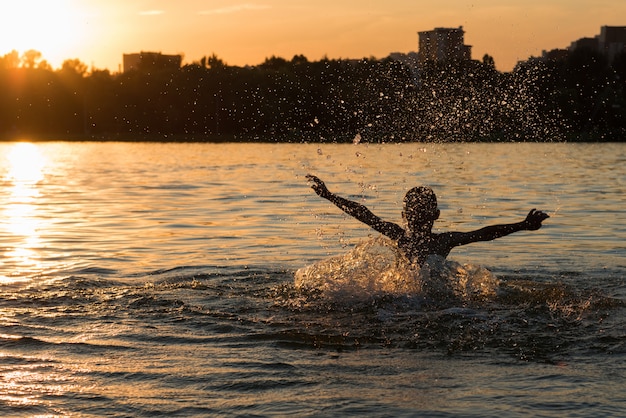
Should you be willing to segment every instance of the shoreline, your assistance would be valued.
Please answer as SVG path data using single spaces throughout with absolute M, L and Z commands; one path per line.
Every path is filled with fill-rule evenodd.
M 353 136 L 339 135 L 333 138 L 306 136 L 299 136 L 299 139 L 287 139 L 282 136 L 276 137 L 252 135 L 184 135 L 178 134 L 156 135 L 122 135 L 116 134 L 106 135 L 47 134 L 43 135 L 22 135 L 0 136 L 0 143 L 17 142 L 142 142 L 165 143 L 280 143 L 290 144 L 299 143 L 305 144 L 310 143 L 329 144 L 327 143 L 346 144 L 354 143 Z M 626 142 L 626 132 L 614 132 L 600 133 L 584 132 L 575 134 L 570 134 L 563 138 L 549 139 L 544 140 L 494 137 L 476 139 L 472 138 L 467 140 L 447 139 L 440 140 L 434 139 L 407 139 L 401 140 L 384 138 L 377 140 L 362 139 L 359 143 L 368 144 L 380 144 L 387 143 L 391 144 L 414 143 L 546 143 L 615 143 Z

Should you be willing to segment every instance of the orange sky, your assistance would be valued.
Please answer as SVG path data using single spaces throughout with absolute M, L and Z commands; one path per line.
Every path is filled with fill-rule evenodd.
M 393 52 L 417 52 L 418 32 L 439 27 L 464 27 L 466 44 L 473 45 L 472 57 L 479 60 L 486 52 L 494 57 L 499 70 L 510 71 L 517 61 L 541 54 L 542 50 L 567 47 L 574 39 L 598 35 L 602 25 L 626 26 L 626 1 L 604 0 L 388 0 L 384 1 L 356 0 L 317 0 L 313 2 L 290 0 L 17 0 L 0 2 L 0 55 L 15 50 L 37 49 L 57 69 L 64 59 L 77 58 L 91 66 L 117 71 L 122 61 L 122 54 L 143 51 L 158 51 L 168 54 L 184 54 L 184 62 L 198 61 L 202 56 L 214 53 L 230 65 L 260 64 L 267 56 L 276 55 L 289 59 L 296 54 L 303 54 L 312 61 L 323 57 L 338 58 L 385 57 Z

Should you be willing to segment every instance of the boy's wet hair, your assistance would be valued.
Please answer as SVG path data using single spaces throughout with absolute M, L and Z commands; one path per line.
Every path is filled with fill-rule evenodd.
M 404 200 L 405 209 L 417 210 L 420 215 L 423 215 L 419 217 L 429 218 L 435 216 L 436 218 L 437 210 L 437 199 L 435 193 L 430 187 L 424 186 L 411 188 L 406 194 Z

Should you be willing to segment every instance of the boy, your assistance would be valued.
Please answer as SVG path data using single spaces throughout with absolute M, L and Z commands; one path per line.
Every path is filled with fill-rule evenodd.
M 416 187 L 408 191 L 404 198 L 404 209 L 402 214 L 407 224 L 407 230 L 394 223 L 385 221 L 375 215 L 371 211 L 361 204 L 345 199 L 330 192 L 322 180 L 312 175 L 307 175 L 307 179 L 313 182 L 312 188 L 319 196 L 328 200 L 345 212 L 395 241 L 400 249 L 410 261 L 420 266 L 425 262 L 428 256 L 434 254 L 446 258 L 453 247 L 480 241 L 488 241 L 523 230 L 537 230 L 542 226 L 542 222 L 549 217 L 546 213 L 532 209 L 524 221 L 516 223 L 488 226 L 471 232 L 450 232 L 438 234 L 432 232 L 434 221 L 438 219 L 440 214 L 434 192 L 428 187 Z

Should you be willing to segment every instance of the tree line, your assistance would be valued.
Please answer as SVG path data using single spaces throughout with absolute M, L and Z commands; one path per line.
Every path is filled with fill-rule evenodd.
M 419 141 L 482 141 L 622 140 L 626 131 L 626 54 L 618 55 L 611 64 L 594 50 L 575 50 L 563 59 L 551 61 L 533 60 L 520 64 L 511 72 L 498 72 L 490 55 L 478 60 L 412 67 L 392 58 L 351 60 L 329 59 L 310 61 L 300 54 L 291 58 L 269 57 L 261 65 L 246 67 L 229 66 L 214 54 L 180 68 L 144 68 L 117 74 L 104 70 L 91 70 L 79 60 L 66 60 L 60 69 L 53 70 L 36 51 L 29 51 L 20 57 L 15 51 L 0 58 L 0 138 L 130 140 L 327 141 L 337 142 L 350 141 L 357 136 L 366 142 Z

